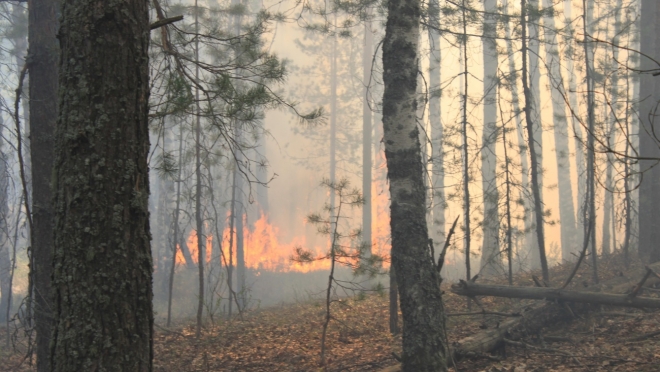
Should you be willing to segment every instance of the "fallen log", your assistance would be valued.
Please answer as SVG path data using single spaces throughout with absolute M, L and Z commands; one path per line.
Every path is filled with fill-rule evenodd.
M 495 351 L 502 347 L 505 338 L 511 340 L 518 340 L 527 335 L 536 333 L 546 325 L 555 323 L 574 315 L 567 313 L 566 307 L 552 302 L 546 302 L 521 312 L 522 316 L 510 319 L 499 324 L 497 328 L 485 330 L 450 344 L 450 354 L 454 362 L 475 355 L 481 355 Z M 587 287 L 586 290 L 605 290 L 615 293 L 632 293 L 638 280 L 648 271 L 639 269 L 631 271 L 594 286 Z M 402 367 L 398 364 L 381 370 L 381 372 L 400 372 Z M 647 286 L 659 283 L 660 279 L 653 276 L 643 284 Z M 660 273 L 660 262 L 647 267 Z M 579 312 L 579 308 L 573 308 L 573 312 Z
M 560 306 L 553 303 L 549 303 L 544 305 L 538 305 L 534 307 L 529 307 L 523 311 L 520 311 L 520 316 L 500 323 L 496 328 L 488 329 L 454 342 L 450 346 L 450 357 L 447 363 L 451 364 L 470 357 L 481 355 L 486 355 L 502 347 L 505 338 L 511 340 L 518 340 L 529 334 L 538 330 L 547 324 L 558 322 L 571 316 Z M 380 370 L 380 372 L 397 372 L 401 371 L 400 364 Z
M 457 284 L 452 285 L 451 291 L 456 294 L 469 297 L 480 296 L 488 296 L 512 298 L 527 299 L 550 300 L 563 302 L 584 303 L 599 305 L 622 306 L 626 307 L 647 308 L 660 308 L 660 298 L 640 297 L 635 296 L 636 292 L 629 294 L 614 294 L 598 292 L 576 291 L 555 288 L 539 287 L 522 287 L 478 284 L 464 281 L 461 281 Z

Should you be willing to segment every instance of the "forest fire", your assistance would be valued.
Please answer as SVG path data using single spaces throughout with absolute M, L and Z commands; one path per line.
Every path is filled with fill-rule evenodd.
M 389 191 L 386 184 L 381 178 L 372 183 L 372 203 L 371 207 L 372 211 L 372 252 L 379 255 L 384 258 L 388 258 L 390 253 L 391 247 L 390 230 Z M 383 262 L 383 267 L 389 267 L 389 259 Z
M 296 237 L 288 244 L 281 243 L 279 240 L 279 229 L 271 224 L 268 219 L 267 215 L 262 214 L 259 219 L 255 222 L 252 231 L 244 228 L 245 246 L 245 254 L 246 266 L 252 269 L 280 272 L 307 272 L 319 270 L 325 270 L 329 268 L 329 263 L 326 259 L 307 263 L 294 262 L 291 257 L 297 246 L 312 251 L 317 257 L 325 254 L 325 249 L 318 247 L 311 248 L 307 246 L 305 236 Z
M 270 222 L 267 215 L 262 214 L 258 220 L 254 222 L 252 228 L 248 228 L 245 222 L 243 232 L 245 259 L 246 267 L 255 270 L 264 270 L 274 272 L 308 272 L 320 270 L 327 270 L 330 266 L 328 260 L 320 260 L 307 263 L 295 262 L 292 258 L 296 248 L 300 247 L 311 251 L 317 257 L 324 255 L 327 249 L 319 247 L 309 247 L 305 235 L 298 236 L 288 243 L 281 243 L 279 228 Z M 373 200 L 372 205 L 373 226 L 372 243 L 372 251 L 376 254 L 387 257 L 390 249 L 389 226 L 389 200 L 387 190 L 377 182 L 372 187 Z M 186 247 L 193 263 L 198 264 L 197 234 L 195 230 L 191 230 L 186 241 Z M 214 252 L 213 235 L 209 234 L 206 238 L 206 263 L 217 257 L 218 252 Z M 227 258 L 230 239 L 230 229 L 228 225 L 224 230 L 222 244 L 225 257 L 224 262 Z M 176 265 L 186 264 L 186 260 L 179 246 L 177 246 Z M 233 237 L 233 264 L 236 265 L 236 236 Z M 389 262 L 384 262 L 384 267 L 389 267 Z

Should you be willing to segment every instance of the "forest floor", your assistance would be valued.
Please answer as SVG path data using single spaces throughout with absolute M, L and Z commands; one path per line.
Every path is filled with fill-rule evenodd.
M 193 321 L 176 324 L 166 330 L 161 323 L 155 328 L 154 371 L 320 371 L 319 360 L 320 340 L 324 315 L 324 301 L 311 301 L 247 312 L 242 318 L 206 326 L 201 337 L 196 339 Z M 524 344 L 532 347 L 508 346 L 497 355 L 478 357 L 461 361 L 451 371 L 490 372 L 575 371 L 660 371 L 660 334 L 652 335 L 660 330 L 660 311 L 649 312 L 635 309 L 599 307 L 574 319 L 567 318 L 564 323 L 555 324 L 523 340 Z M 333 319 L 328 330 L 328 371 L 377 371 L 397 363 L 393 354 L 400 355 L 400 336 L 391 336 L 389 332 L 388 296 L 370 295 L 359 298 L 346 299 L 332 304 Z M 449 342 L 451 343 L 490 327 L 496 326 L 497 316 L 450 316 L 447 321 Z M 19 340 L 17 351 L 5 347 L 6 328 L 0 328 L 0 371 L 34 371 L 24 357 L 24 340 Z M 531 301 L 523 300 L 483 298 L 480 302 L 487 311 L 514 312 Z M 620 275 L 621 262 L 619 257 L 613 256 L 600 262 L 600 279 Z M 445 291 L 445 308 L 448 314 L 468 311 L 466 299 Z M 584 264 L 572 286 L 579 287 L 591 284 L 590 268 Z M 552 278 L 562 279 L 567 277 L 573 265 L 556 266 L 552 272 Z M 516 285 L 534 285 L 528 272 L 516 278 Z M 473 303 L 471 311 L 479 311 Z M 635 339 L 647 335 L 643 340 Z

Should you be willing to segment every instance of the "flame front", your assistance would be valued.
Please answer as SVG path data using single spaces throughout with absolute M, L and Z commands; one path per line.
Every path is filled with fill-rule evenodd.
M 374 176 L 374 182 L 372 182 L 372 201 L 371 205 L 372 213 L 372 252 L 379 255 L 385 259 L 382 265 L 386 268 L 390 266 L 389 258 L 391 249 L 390 226 L 390 202 L 388 186 L 386 182 L 386 162 L 383 151 L 376 151 L 376 169 Z
M 327 254 L 328 247 L 308 246 L 305 235 L 294 237 L 289 243 L 283 243 L 279 240 L 281 236 L 279 228 L 270 222 L 267 214 L 262 213 L 257 221 L 250 227 L 244 219 L 243 237 L 244 247 L 245 267 L 257 271 L 286 272 L 307 272 L 330 269 L 330 262 L 326 259 L 305 263 L 296 262 L 291 259 L 297 247 L 301 247 L 312 252 L 316 258 Z M 389 205 L 389 193 L 384 175 L 383 167 L 378 167 L 372 185 L 372 252 L 385 258 L 384 267 L 389 267 L 389 255 L 391 247 Z M 187 239 L 185 248 L 194 264 L 198 263 L 197 233 L 192 229 Z M 222 243 L 222 249 L 224 256 L 223 265 L 227 263 L 229 256 L 230 229 L 228 223 L 223 232 Z M 213 235 L 206 235 L 206 262 L 217 260 L 218 252 L 213 252 Z M 176 265 L 186 264 L 186 260 L 184 254 L 177 244 Z M 233 236 L 232 258 L 233 266 L 237 265 L 236 252 L 237 236 Z M 378 159 L 383 163 L 385 159 Z
M 268 216 L 262 213 L 260 217 L 254 224 L 254 229 L 251 231 L 244 229 L 245 248 L 245 256 L 246 266 L 255 270 L 264 270 L 278 272 L 306 272 L 329 269 L 330 266 L 328 260 L 321 260 L 308 263 L 301 263 L 290 260 L 297 246 L 305 249 L 311 250 L 317 257 L 325 253 L 323 249 L 319 247 L 315 247 L 311 248 L 307 246 L 305 236 L 295 237 L 289 244 L 282 244 L 279 240 L 279 229 L 271 224 L 268 220 Z M 227 239 L 225 246 L 229 245 Z

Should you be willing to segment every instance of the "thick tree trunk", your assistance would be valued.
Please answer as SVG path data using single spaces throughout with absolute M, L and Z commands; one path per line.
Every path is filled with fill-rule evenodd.
M 383 78 L 384 82 L 383 113 L 384 142 L 390 183 L 392 247 L 392 264 L 395 268 L 403 320 L 403 370 L 414 372 L 446 371 L 447 347 L 445 341 L 445 327 L 444 312 L 438 274 L 433 266 L 430 255 L 426 217 L 426 193 L 423 180 L 423 168 L 418 130 L 415 119 L 416 107 L 416 82 L 419 61 L 418 56 L 419 30 L 421 9 L 419 0 L 389 0 L 388 5 L 388 14 L 385 37 L 383 43 Z
M 51 344 L 51 371 L 152 371 L 153 352 L 152 267 L 148 213 L 149 190 L 147 157 L 149 149 L 148 114 L 149 84 L 148 56 L 149 36 L 148 2 L 130 0 L 113 2 L 64 0 L 59 37 L 61 48 L 60 88 L 53 184 L 55 217 L 53 286 L 54 290 L 55 328 Z
M 660 195 L 660 168 L 657 160 L 640 160 L 640 171 L 643 172 L 641 184 L 639 188 L 639 256 L 645 262 L 653 262 L 660 261 L 660 247 L 658 243 L 660 239 Z M 660 96 L 660 78 L 647 75 L 640 80 L 639 113 L 640 120 L 639 139 L 640 157 L 656 159 L 660 158 L 660 146 L 658 145 L 660 136 L 660 120 L 655 113 Z M 660 4 L 655 0 L 641 0 L 640 39 L 640 46 L 642 54 L 653 57 L 656 61 L 660 60 L 660 42 L 657 36 L 660 31 Z M 640 59 L 640 70 L 658 69 L 656 63 L 643 55 Z
M 54 133 L 57 117 L 58 70 L 58 46 L 57 35 L 59 2 L 55 0 L 35 0 L 30 2 L 28 9 L 29 24 L 28 29 L 29 56 L 27 60 L 29 72 L 30 132 L 32 172 L 32 209 L 33 231 L 30 232 L 33 258 L 32 276 L 34 283 L 34 312 L 37 335 L 36 339 L 37 371 L 49 371 L 49 346 L 52 329 L 52 308 L 51 287 L 53 244 L 53 230 L 52 226 L 53 214 L 51 189 Z
M 502 272 L 502 260 L 499 242 L 500 222 L 498 209 L 499 201 L 499 196 L 496 173 L 497 163 L 496 144 L 498 137 L 496 100 L 498 83 L 497 76 L 498 54 L 496 48 L 496 18 L 488 13 L 496 13 L 496 0 L 484 0 L 484 6 L 485 16 L 484 21 L 483 56 L 484 72 L 483 87 L 484 91 L 483 124 L 482 144 L 481 149 L 483 204 L 483 237 L 480 275 L 486 278 L 496 276 Z

